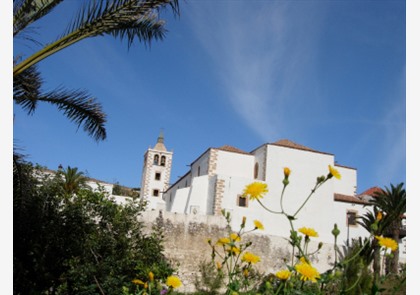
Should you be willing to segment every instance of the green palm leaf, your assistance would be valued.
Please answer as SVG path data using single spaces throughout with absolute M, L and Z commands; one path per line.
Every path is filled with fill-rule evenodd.
M 105 126 L 106 120 L 106 116 L 102 110 L 101 106 L 94 97 L 90 96 L 86 91 L 80 90 L 68 90 L 60 88 L 42 95 L 37 100 L 46 102 L 56 106 L 73 122 L 75 122 L 78 126 L 83 125 L 84 130 L 97 141 L 106 139 L 106 131 Z
M 15 76 L 20 74 L 26 69 L 54 53 L 86 38 L 108 34 L 121 39 L 127 39 L 129 48 L 136 38 L 141 42 L 149 43 L 154 39 L 163 39 L 165 32 L 164 26 L 165 22 L 159 19 L 158 14 L 159 10 L 167 5 L 171 7 L 176 15 L 179 14 L 178 0 L 119 0 L 113 1 L 110 0 L 106 1 L 90 1 L 80 12 L 64 34 L 56 41 L 48 45 L 14 67 L 13 74 Z
M 15 0 L 13 10 L 13 36 L 17 35 L 29 25 L 42 17 L 47 14 L 56 6 L 64 0 Z

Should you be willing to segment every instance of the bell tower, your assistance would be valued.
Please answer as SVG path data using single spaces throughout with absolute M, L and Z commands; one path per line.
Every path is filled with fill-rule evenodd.
M 155 146 L 147 150 L 144 155 L 143 169 L 142 173 L 140 198 L 148 202 L 147 209 L 154 209 L 165 208 L 165 202 L 162 198 L 163 194 L 169 187 L 171 170 L 173 152 L 167 150 L 164 144 L 164 138 L 163 131 L 161 130 Z

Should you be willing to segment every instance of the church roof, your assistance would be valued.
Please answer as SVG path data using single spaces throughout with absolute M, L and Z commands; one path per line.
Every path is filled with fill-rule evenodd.
M 224 145 L 218 148 L 216 148 L 216 149 L 224 151 L 239 153 L 244 154 L 249 154 L 247 155 L 251 154 L 249 153 L 232 146 L 226 145 Z
M 154 147 L 153 149 L 156 150 L 163 151 L 167 151 L 167 150 L 164 144 L 164 139 L 163 132 L 162 129 L 157 140 L 157 142 Z
M 273 145 L 279 146 L 296 149 L 308 151 L 325 154 L 331 154 L 329 153 L 321 152 L 305 146 L 294 142 L 287 139 L 282 139 L 270 144 Z

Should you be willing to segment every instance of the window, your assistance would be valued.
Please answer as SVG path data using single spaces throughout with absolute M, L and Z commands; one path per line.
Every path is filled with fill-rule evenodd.
M 160 156 L 156 155 L 155 154 L 153 164 L 156 165 L 158 165 L 159 161 L 159 157 Z
M 254 179 L 257 179 L 258 178 L 259 168 L 259 164 L 257 163 L 255 163 L 254 168 Z
M 159 196 L 159 190 L 158 189 L 154 189 L 153 192 L 153 196 L 155 197 Z
M 242 207 L 248 207 L 248 197 L 242 195 L 238 195 L 237 200 L 237 206 Z
M 161 178 L 161 173 L 157 172 L 155 174 L 155 180 L 159 181 Z
M 167 157 L 163 156 L 162 155 L 160 165 L 163 166 L 165 166 L 166 162 L 166 158 Z
M 357 220 L 356 222 L 357 215 L 357 211 L 347 211 L 347 225 L 350 226 L 357 226 Z
M 200 176 L 200 166 L 198 166 L 197 171 L 197 176 Z

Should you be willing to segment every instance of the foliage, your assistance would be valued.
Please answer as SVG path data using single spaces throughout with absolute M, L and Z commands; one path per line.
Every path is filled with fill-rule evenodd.
M 173 273 L 173 269 L 163 254 L 163 249 L 161 235 L 147 235 L 143 233 L 143 224 L 137 219 L 144 209 L 144 204 L 134 201 L 124 206 L 112 202 L 104 191 L 94 192 L 89 189 L 81 189 L 69 197 L 64 188 L 64 183 L 60 173 L 50 176 L 44 174 L 31 164 L 16 156 L 14 160 L 14 258 L 14 294 L 38 294 L 51 292 L 57 294 L 121 294 L 122 285 L 134 291 L 135 287 L 130 281 L 142 272 L 138 270 L 156 270 L 156 279 L 165 278 Z
M 219 291 L 224 285 L 225 274 L 219 269 L 214 267 L 214 263 L 211 261 L 201 261 L 198 267 L 198 274 L 195 274 L 194 283 L 195 289 L 198 294 L 209 295 L 214 295 L 219 294 Z
M 401 183 L 396 186 L 391 184 L 391 188 L 386 187 L 379 192 L 376 193 L 371 203 L 381 211 L 383 212 L 383 217 L 381 221 L 383 224 L 383 231 L 384 235 L 392 237 L 392 240 L 399 241 L 400 237 L 401 223 L 402 218 L 406 211 L 406 191 L 404 187 L 404 183 Z M 399 250 L 393 250 L 391 254 L 392 254 L 390 272 L 394 274 L 398 273 Z
M 114 195 L 131 197 L 132 198 L 137 198 L 140 196 L 139 192 L 134 189 L 122 186 L 118 183 L 116 183 L 113 185 L 112 194 Z
M 96 99 L 84 90 L 69 90 L 62 87 L 49 91 L 42 91 L 43 80 L 37 67 L 37 63 L 65 48 L 87 38 L 109 35 L 122 40 L 126 40 L 129 48 L 137 40 L 148 45 L 154 40 L 162 40 L 166 34 L 165 23 L 159 16 L 162 9 L 169 6 L 175 15 L 179 15 L 178 0 L 121 0 L 85 1 L 75 18 L 69 23 L 66 30 L 58 37 L 44 46 L 31 37 L 35 31 L 36 22 L 53 11 L 55 7 L 62 3 L 62 0 L 15 0 L 13 7 L 13 38 L 20 38 L 43 47 L 39 50 L 34 52 L 28 57 L 24 59 L 20 56 L 14 56 L 13 77 L 13 99 L 16 104 L 21 106 L 30 115 L 34 113 L 39 102 L 45 102 L 55 106 L 66 115 L 69 120 L 75 122 L 78 127 L 82 126 L 85 131 L 97 141 L 106 139 L 106 116 Z

